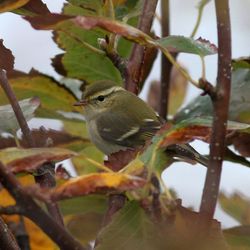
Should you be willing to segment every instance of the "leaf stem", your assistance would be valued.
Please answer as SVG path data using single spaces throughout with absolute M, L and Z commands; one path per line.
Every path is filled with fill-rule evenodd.
M 214 215 L 216 205 L 218 196 L 222 167 L 222 163 L 225 150 L 225 142 L 228 113 L 230 96 L 231 82 L 231 32 L 230 19 L 229 4 L 228 0 L 215 0 L 215 5 L 217 21 L 218 45 L 218 67 L 216 91 L 215 95 L 212 99 L 213 103 L 214 113 L 210 149 L 209 165 L 207 171 L 200 209 L 200 212 L 208 215 L 208 219 L 212 219 Z
M 201 2 L 198 9 L 198 14 L 196 22 L 193 30 L 190 36 L 192 38 L 194 37 L 197 32 L 198 29 L 200 25 L 203 12 L 204 8 L 208 1 L 205 0 L 204 2 L 204 0 L 202 1 Z

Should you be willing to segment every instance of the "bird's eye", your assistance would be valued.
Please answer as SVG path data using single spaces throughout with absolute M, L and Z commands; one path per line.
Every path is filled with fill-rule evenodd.
M 97 97 L 97 100 L 102 102 L 103 100 L 104 102 L 105 97 L 102 95 L 101 95 Z

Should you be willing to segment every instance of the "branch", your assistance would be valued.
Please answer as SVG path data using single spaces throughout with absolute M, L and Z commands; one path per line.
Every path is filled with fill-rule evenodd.
M 24 215 L 30 219 L 40 227 L 55 243 L 57 243 L 60 248 L 65 250 L 69 249 L 84 250 L 86 249 L 68 233 L 60 224 L 55 221 L 38 206 L 31 196 L 25 191 L 15 177 L 8 168 L 6 168 L 0 161 L 0 181 L 3 185 L 13 197 L 16 201 L 18 207 L 19 206 L 23 212 Z
M 2 69 L 0 69 L 0 83 L 3 89 L 9 100 L 14 112 L 20 127 L 24 137 L 30 147 L 35 147 L 35 143 L 33 139 L 32 140 L 31 132 L 26 121 L 19 104 L 17 99 L 9 83 L 7 78 L 6 71 Z
M 161 117 L 167 120 L 168 112 L 169 101 L 170 87 L 170 79 L 172 68 L 172 64 L 164 54 L 162 52 L 161 59 L 161 84 L 160 103 L 159 108 L 160 106 L 159 114 Z M 162 37 L 170 36 L 169 35 L 170 24 L 169 15 L 169 0 L 161 0 L 161 18 L 162 22 L 161 23 L 162 33 Z
M 230 96 L 231 80 L 231 32 L 229 8 L 228 0 L 215 0 L 215 4 L 217 20 L 218 44 L 218 70 L 216 90 L 216 94 L 214 98 L 212 98 L 214 111 L 214 115 L 211 139 L 210 150 L 209 164 L 206 176 L 205 184 L 203 192 L 201 205 L 200 208 L 200 212 L 208 215 L 208 219 L 212 219 L 214 214 L 218 196 L 222 166 L 222 162 L 225 150 L 225 140 Z
M 2 249 L 9 250 L 20 250 L 20 249 L 15 239 L 15 238 L 1 217 L 0 218 L 0 240 L 1 244 L 0 248 Z
M 138 94 L 139 90 L 139 85 L 142 72 L 143 61 L 144 61 L 145 48 L 138 44 L 134 44 L 130 58 L 129 57 L 128 67 L 127 71 L 128 71 L 126 82 L 126 89 L 136 94 Z M 144 0 L 143 10 L 139 20 L 138 29 L 149 35 L 151 28 L 158 0 Z
M 35 147 L 35 141 L 33 140 L 31 131 L 27 123 L 19 104 L 17 99 L 9 83 L 7 78 L 6 71 L 2 69 L 0 69 L 0 83 L 6 95 L 7 96 L 12 107 L 20 127 L 24 137 L 29 147 Z M 36 182 L 40 184 L 40 186 L 41 186 L 45 185 L 42 183 L 48 183 L 47 187 L 54 187 L 55 184 L 54 177 L 49 174 L 50 173 L 43 172 L 43 174 L 35 177 Z M 47 208 L 53 218 L 63 225 L 63 219 L 57 204 L 52 205 L 48 205 Z M 40 168 L 43 169 L 43 166 Z

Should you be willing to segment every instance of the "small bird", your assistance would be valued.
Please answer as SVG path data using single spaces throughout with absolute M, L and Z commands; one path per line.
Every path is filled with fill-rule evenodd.
M 134 94 L 126 90 L 112 81 L 102 80 L 87 86 L 80 101 L 74 104 L 76 106 L 83 106 L 87 127 L 91 140 L 96 146 L 100 150 L 105 154 L 108 155 L 124 150 L 137 148 L 144 145 L 146 141 L 152 138 L 157 131 L 161 128 L 162 122 L 153 109 L 142 100 Z M 180 145 L 172 146 L 170 149 L 172 155 L 176 150 L 177 154 L 184 153 L 184 157 L 189 156 L 195 159 L 189 159 L 201 162 L 204 166 L 204 162 L 200 160 L 199 154 L 190 146 L 186 144 L 182 146 Z

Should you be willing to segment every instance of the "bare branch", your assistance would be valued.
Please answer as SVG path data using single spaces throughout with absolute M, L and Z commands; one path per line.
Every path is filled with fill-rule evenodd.
M 145 48 L 138 44 L 134 44 L 133 48 L 128 64 L 128 72 L 126 82 L 126 89 L 136 94 L 138 94 L 139 90 L 139 85 L 142 72 L 142 68 L 144 59 L 145 52 Z M 158 0 L 144 0 L 144 4 L 142 13 L 139 20 L 138 29 L 149 35 L 151 28 Z
M 0 69 L 0 83 L 3 89 L 9 100 L 17 119 L 22 132 L 25 139 L 29 147 L 35 147 L 35 141 L 33 140 L 31 131 L 29 127 L 23 114 L 17 99 L 9 83 L 7 78 L 6 71 L 2 69 Z M 36 182 L 43 186 L 45 182 L 46 184 L 47 182 L 47 187 L 52 187 L 55 185 L 55 181 L 53 176 L 48 173 L 44 172 L 39 176 L 35 177 Z M 60 223 L 63 225 L 63 219 L 58 207 L 59 206 L 55 203 L 52 207 L 52 205 L 47 205 L 47 208 L 53 218 L 54 218 Z M 42 165 L 41 170 L 45 167 L 43 166 Z
M 207 214 L 209 219 L 213 218 L 218 196 L 222 165 L 223 158 L 225 150 L 225 140 L 230 96 L 231 82 L 231 34 L 230 17 L 228 0 L 215 0 L 216 13 L 217 19 L 218 45 L 218 70 L 216 90 L 216 94 L 214 98 L 212 98 L 214 110 L 214 115 L 211 139 L 210 150 L 209 165 L 206 176 L 205 184 L 202 197 L 200 212 Z
M 167 120 L 169 101 L 170 83 L 170 79 L 172 68 L 172 64 L 164 54 L 162 52 L 161 59 L 161 90 L 160 103 L 159 108 L 160 106 L 159 114 L 161 117 Z M 162 33 L 162 37 L 164 37 L 169 36 L 170 22 L 169 17 L 170 19 L 169 12 L 169 0 L 161 0 L 161 7 Z
M 6 168 L 0 161 L 0 182 L 8 191 L 13 197 L 16 200 L 17 206 L 21 207 L 22 211 L 24 212 L 24 216 L 28 217 L 30 219 L 40 227 L 55 243 L 57 243 L 60 248 L 65 250 L 68 249 L 85 250 L 85 248 L 66 231 L 64 227 L 61 226 L 58 222 L 54 221 L 54 219 L 44 212 L 42 208 L 38 206 L 31 196 L 25 191 L 15 177 L 8 168 Z

